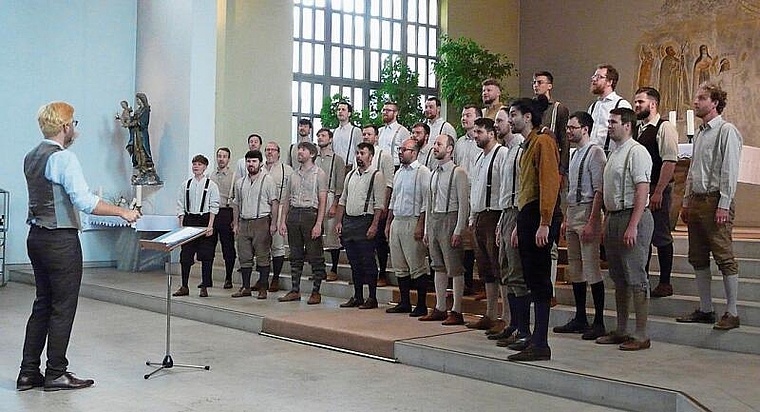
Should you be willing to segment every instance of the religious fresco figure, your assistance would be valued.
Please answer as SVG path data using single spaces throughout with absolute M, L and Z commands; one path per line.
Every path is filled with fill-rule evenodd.
M 711 70 L 714 60 L 709 54 L 708 45 L 702 44 L 699 48 L 700 54 L 694 64 L 693 77 L 693 90 L 697 90 L 699 85 L 711 79 Z
M 638 87 L 650 86 L 652 83 L 652 72 L 655 60 L 655 51 L 651 45 L 642 44 L 639 53 L 640 65 L 638 75 Z
M 663 114 L 674 110 L 678 110 L 680 105 L 683 104 L 689 105 L 686 102 L 689 98 L 688 82 L 686 76 L 683 48 L 679 56 L 672 45 L 665 46 L 665 55 L 661 62 L 659 76 L 659 90 L 661 94 L 661 110 Z

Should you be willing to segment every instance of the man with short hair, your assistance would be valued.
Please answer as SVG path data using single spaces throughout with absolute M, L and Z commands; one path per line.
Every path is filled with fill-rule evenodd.
M 680 322 L 714 323 L 715 317 L 711 295 L 711 276 L 709 255 L 710 251 L 722 274 L 727 304 L 725 313 L 713 327 L 718 330 L 727 330 L 739 327 L 740 322 L 737 310 L 738 280 L 739 268 L 732 250 L 732 232 L 735 209 L 735 198 L 738 176 L 739 161 L 744 139 L 734 125 L 724 120 L 721 115 L 726 104 L 727 93 L 714 83 L 707 82 L 700 85 L 694 100 L 695 115 L 704 121 L 694 139 L 693 155 L 687 178 L 681 217 L 688 227 L 689 241 L 689 262 L 694 268 L 697 287 L 700 298 L 700 307 L 690 314 L 675 319 Z
M 610 154 L 604 170 L 603 198 L 606 211 L 604 226 L 604 240 L 609 268 L 609 274 L 615 285 L 617 328 L 607 335 L 597 338 L 596 342 L 600 344 L 618 344 L 620 350 L 633 351 L 648 349 L 651 345 L 647 332 L 649 297 L 649 282 L 645 267 L 654 225 L 652 215 L 647 207 L 652 160 L 645 147 L 631 138 L 636 120 L 636 116 L 633 110 L 621 107 L 611 110 L 608 125 L 608 137 L 615 142 L 615 148 Z M 627 332 L 629 304 L 631 295 L 636 319 L 635 333 L 631 337 Z
M 496 79 L 490 78 L 483 81 L 481 85 L 482 87 L 482 101 L 484 105 L 482 112 L 483 117 L 495 120 L 495 118 L 503 104 L 500 100 L 501 96 L 501 83 Z
M 672 269 L 674 249 L 670 225 L 670 210 L 675 166 L 678 159 L 678 134 L 675 125 L 659 115 L 660 93 L 652 87 L 641 87 L 636 91 L 634 99 L 634 110 L 638 120 L 633 135 L 635 140 L 644 146 L 650 154 L 653 164 L 651 174 L 651 182 L 649 190 L 649 209 L 653 215 L 654 225 L 653 236 L 650 243 L 646 270 L 649 274 L 649 263 L 651 256 L 652 246 L 656 247 L 660 272 L 659 283 L 651 292 L 651 297 L 664 297 L 673 295 L 673 289 L 670 280 Z
M 508 150 L 497 142 L 493 120 L 484 117 L 476 120 L 474 132 L 478 146 L 483 152 L 478 158 L 472 172 L 470 198 L 470 211 L 469 224 L 474 234 L 475 240 L 475 253 L 479 274 L 485 285 L 487 306 L 485 315 L 477 321 L 468 323 L 467 327 L 481 330 L 498 329 L 497 332 L 503 329 L 505 325 L 504 320 L 497 320 L 497 309 L 499 290 L 496 277 L 499 273 L 499 258 L 498 247 L 495 237 L 495 230 L 501 214 L 500 201 L 501 176 L 505 167 Z
M 590 135 L 591 141 L 603 148 L 606 155 L 614 149 L 614 144 L 607 135 L 607 122 L 609 118 L 610 111 L 615 108 L 632 108 L 631 104 L 615 92 L 619 77 L 618 71 L 611 65 L 607 64 L 597 65 L 595 73 L 591 77 L 590 90 L 597 98 L 588 109 L 588 113 L 592 116 L 594 127 Z
M 418 122 L 412 128 L 412 138 L 416 141 L 419 150 L 418 161 L 430 169 L 437 167 L 437 160 L 433 154 L 434 141 L 430 141 L 430 127 L 427 123 Z
M 346 173 L 355 166 L 355 154 L 357 145 L 362 141 L 361 132 L 361 128 L 354 125 L 349 121 L 353 112 L 353 107 L 349 102 L 341 101 L 336 105 L 336 116 L 339 122 L 338 127 L 333 132 L 333 151 L 344 159 L 345 163 Z
M 606 334 L 604 322 L 604 286 L 600 265 L 601 221 L 603 174 L 606 159 L 602 148 L 590 141 L 589 133 L 593 126 L 593 120 L 587 112 L 578 111 L 572 114 L 566 127 L 568 140 L 577 146 L 569 165 L 569 189 L 566 198 L 567 210 L 564 217 L 561 230 L 567 242 L 568 268 L 565 279 L 571 282 L 576 309 L 576 315 L 565 325 L 554 327 L 554 333 L 582 333 L 583 340 L 593 340 Z M 587 284 L 590 284 L 595 310 L 593 326 L 589 327 L 586 311 Z
M 216 153 L 216 159 L 217 169 L 208 177 L 218 186 L 220 194 L 220 203 L 219 212 L 214 221 L 214 232 L 213 236 L 214 244 L 220 243 L 225 264 L 225 276 L 224 289 L 230 289 L 233 287 L 232 282 L 232 275 L 234 268 L 236 258 L 235 249 L 235 236 L 233 232 L 233 212 L 232 207 L 234 184 L 234 173 L 229 166 L 231 155 L 230 149 L 226 147 L 220 147 Z
M 302 118 L 298 120 L 297 131 L 297 141 L 289 146 L 287 165 L 293 169 L 297 168 L 299 164 L 297 159 L 298 143 L 303 142 L 311 142 L 312 140 L 311 134 L 313 127 L 311 120 L 307 118 Z
M 277 227 L 284 222 L 281 211 L 284 200 L 283 195 L 284 189 L 288 184 L 293 172 L 293 168 L 281 161 L 280 154 L 280 148 L 278 143 L 269 141 L 265 148 L 265 155 L 266 159 L 262 172 L 270 175 L 275 184 L 278 202 L 278 214 L 272 214 L 273 218 L 278 218 L 275 223 Z M 280 290 L 279 279 L 283 267 L 288 245 L 286 238 L 277 231 L 271 235 L 271 259 L 272 279 L 268 289 L 269 292 L 276 292 Z M 260 286 L 257 281 L 252 290 L 257 290 Z
M 424 115 L 426 119 L 425 123 L 429 126 L 430 130 L 428 134 L 437 137 L 438 135 L 445 134 L 456 138 L 456 130 L 451 124 L 441 117 L 441 100 L 437 97 L 433 96 L 426 99 L 424 110 Z
M 569 109 L 562 103 L 552 97 L 553 83 L 553 75 L 547 71 L 538 71 L 533 75 L 532 86 L 535 96 L 543 95 L 548 99 L 549 106 L 542 115 L 542 126 L 546 127 L 553 132 L 557 140 L 560 156 L 560 163 L 559 172 L 565 179 L 567 178 L 569 159 L 569 144 L 566 132 L 566 127 L 569 116 Z
M 510 123 L 513 133 L 521 133 L 525 139 L 523 143 L 524 149 L 519 162 L 519 183 L 517 224 L 512 236 L 513 246 L 518 246 L 525 281 L 534 305 L 534 314 L 535 322 L 532 336 L 520 339 L 507 347 L 521 352 L 508 356 L 510 361 L 529 361 L 550 360 L 551 352 L 548 342 L 548 325 L 552 293 L 551 274 L 551 244 L 556 241 L 560 223 L 555 221 L 560 181 L 558 170 L 559 157 L 556 141 L 551 135 L 542 132 L 540 127 L 542 114 L 545 109 L 535 99 L 521 98 L 510 102 Z M 529 319 L 530 298 L 521 305 L 516 305 L 518 319 Z
M 469 215 L 469 183 L 465 169 L 454 164 L 452 159 L 455 143 L 454 137 L 444 134 L 437 137 L 433 146 L 433 152 L 439 164 L 431 175 L 429 188 L 426 189 L 427 203 L 425 218 L 425 232 L 423 240 L 428 247 L 434 273 L 436 304 L 431 314 L 419 317 L 419 321 L 443 321 L 442 325 L 463 325 L 462 304 L 464 292 L 464 275 L 462 236 L 466 228 Z M 448 278 L 452 278 L 453 294 L 453 304 L 450 313 L 446 313 L 447 305 L 446 294 L 448 283 Z
M 480 107 L 471 104 L 465 106 L 462 111 L 461 120 L 461 124 L 466 133 L 457 139 L 454 150 L 454 163 L 464 169 L 468 176 L 468 182 L 472 184 L 472 172 L 474 168 L 475 161 L 482 152 L 475 140 L 474 130 L 475 120 L 482 117 L 482 111 Z M 465 284 L 464 295 L 470 295 L 474 293 L 473 275 L 475 258 L 474 249 L 474 242 L 473 235 L 467 226 L 462 237 L 462 242 L 464 251 L 463 264 L 465 268 L 464 280 Z M 484 292 L 482 298 L 486 298 Z
M 331 268 L 327 275 L 326 279 L 328 282 L 338 280 L 337 274 L 340 252 L 342 246 L 335 230 L 337 208 L 339 203 L 340 197 L 343 191 L 343 186 L 345 178 L 345 163 L 342 157 L 334 152 L 332 148 L 333 140 L 333 132 L 326 128 L 322 128 L 317 133 L 317 140 L 319 152 L 315 162 L 327 175 L 328 183 L 326 220 L 324 225 L 323 244 L 325 250 L 328 250 L 331 256 Z
M 263 143 L 262 138 L 259 134 L 254 133 L 248 136 L 247 141 L 248 150 L 260 150 Z M 235 172 L 236 172 L 236 179 L 247 175 L 247 168 L 245 156 L 237 161 Z
M 388 218 L 385 234 L 389 240 L 392 262 L 398 282 L 400 293 L 400 302 L 397 306 L 387 309 L 385 313 L 408 313 L 412 318 L 427 315 L 426 295 L 427 289 L 428 273 L 426 247 L 423 242 L 426 203 L 425 188 L 429 185 L 430 171 L 417 160 L 418 148 L 416 140 L 410 137 L 404 141 L 398 151 L 400 166 L 394 177 L 393 192 L 389 203 Z M 410 297 L 411 288 L 417 289 L 417 303 L 412 311 Z
M 28 191 L 28 215 L 26 223 L 30 225 L 27 241 L 27 251 L 34 273 L 36 296 L 26 327 L 21 366 L 15 387 L 19 392 L 42 386 L 45 391 L 86 388 L 94 384 L 92 379 L 80 379 L 67 370 L 68 362 L 66 354 L 76 310 L 82 275 L 82 253 L 78 232 L 81 227 L 78 211 L 97 215 L 118 216 L 131 224 L 139 219 L 141 212 L 118 207 L 105 202 L 90 192 L 77 157 L 69 148 L 78 136 L 76 129 L 78 121 L 74 119 L 74 107 L 65 102 L 51 102 L 41 107 L 36 116 L 44 139 L 24 157 L 24 170 Z M 40 371 L 40 356 L 47 346 L 47 363 L 44 377 Z
M 388 285 L 386 270 L 390 251 L 387 237 L 385 235 L 385 231 L 387 220 L 387 210 L 393 189 L 393 183 L 394 167 L 391 152 L 379 146 L 378 141 L 378 130 L 376 126 L 370 124 L 363 127 L 362 132 L 362 141 L 374 145 L 374 155 L 371 160 L 374 168 L 380 171 L 385 180 L 385 185 L 386 189 L 385 194 L 384 207 L 381 213 L 377 235 L 375 236 L 376 252 L 379 268 L 377 286 L 382 287 Z
M 202 281 L 199 285 L 200 290 L 199 297 L 208 297 L 207 288 L 212 286 L 212 271 L 215 252 L 215 243 L 212 236 L 215 217 L 219 210 L 219 190 L 217 184 L 204 175 L 209 162 L 205 156 L 198 154 L 192 158 L 192 167 L 193 177 L 181 185 L 177 197 L 176 210 L 180 226 L 207 227 L 206 235 L 183 245 L 182 244 L 180 256 L 182 285 L 172 296 L 185 296 L 189 295 L 188 282 L 191 268 L 195 261 L 196 255 L 201 264 Z
M 380 128 L 377 135 L 378 139 L 377 145 L 381 149 L 393 154 L 397 153 L 398 149 L 403 141 L 407 139 L 410 135 L 409 130 L 397 121 L 399 108 L 397 103 L 393 102 L 387 102 L 383 105 L 381 114 L 384 126 Z M 395 166 L 399 166 L 399 159 L 395 156 L 391 156 Z
M 277 221 L 279 209 L 279 196 L 273 176 L 265 172 L 262 167 L 262 156 L 260 150 L 247 151 L 245 156 L 247 164 L 247 175 L 237 180 L 235 187 L 236 196 L 233 205 L 233 230 L 237 236 L 238 252 L 240 262 L 242 285 L 239 291 L 232 294 L 232 298 L 247 297 L 251 296 L 251 278 L 254 256 L 259 276 L 257 283 L 258 287 L 258 299 L 265 299 L 267 295 L 271 256 L 272 242 L 272 235 L 277 229 Z
M 375 148 L 373 144 L 360 142 L 355 153 L 356 169 L 349 172 L 345 179 L 337 210 L 335 231 L 340 236 L 350 263 L 355 294 L 346 302 L 340 305 L 341 308 L 373 309 L 378 307 L 376 294 L 378 270 L 375 260 L 375 243 L 374 239 L 377 234 L 382 211 L 385 206 L 385 177 L 371 164 Z M 367 301 L 363 297 L 363 284 L 368 284 L 369 294 Z
M 300 142 L 298 146 L 298 161 L 300 166 L 292 175 L 283 192 L 283 218 L 279 230 L 281 235 L 287 235 L 290 248 L 290 260 L 292 285 L 290 291 L 284 296 L 277 299 L 281 302 L 297 301 L 301 299 L 300 290 L 300 282 L 305 260 L 310 264 L 313 275 L 313 288 L 307 304 L 321 304 L 320 285 L 326 275 L 325 270 L 325 261 L 323 253 L 322 226 L 325 214 L 327 191 L 327 177 L 323 170 L 314 164 L 314 159 L 317 154 L 317 148 L 312 142 Z

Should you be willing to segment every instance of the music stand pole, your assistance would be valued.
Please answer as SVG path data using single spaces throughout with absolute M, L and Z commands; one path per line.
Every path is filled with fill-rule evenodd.
M 174 363 L 170 353 L 171 337 L 171 291 L 172 287 L 171 268 L 171 249 L 167 251 L 167 259 L 168 263 L 167 272 L 166 312 L 166 336 L 165 355 L 162 362 L 152 362 L 149 360 L 145 361 L 147 366 L 158 366 L 158 368 L 149 373 L 144 375 L 144 379 L 148 379 L 156 373 L 165 369 L 170 369 L 176 367 L 188 368 L 206 370 L 210 370 L 210 365 L 200 365 L 180 364 Z

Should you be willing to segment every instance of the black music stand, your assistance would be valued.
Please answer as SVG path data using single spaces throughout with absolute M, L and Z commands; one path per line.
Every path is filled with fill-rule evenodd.
M 177 367 L 189 368 L 205 370 L 210 370 L 210 365 L 194 365 L 174 363 L 170 353 L 171 303 L 172 292 L 171 263 L 170 255 L 173 250 L 195 239 L 205 235 L 206 227 L 181 227 L 152 240 L 139 240 L 140 246 L 145 249 L 157 250 L 162 251 L 167 253 L 169 265 L 167 265 L 166 314 L 166 338 L 165 355 L 162 362 L 156 362 L 146 361 L 146 366 L 159 366 L 153 371 L 144 375 L 144 379 L 148 379 L 153 375 L 162 370 Z

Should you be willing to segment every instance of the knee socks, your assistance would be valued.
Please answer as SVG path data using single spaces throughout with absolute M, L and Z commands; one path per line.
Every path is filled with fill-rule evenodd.
M 593 297 L 595 311 L 593 323 L 597 325 L 604 325 L 604 317 L 605 295 L 604 285 L 603 281 L 600 281 L 591 285 L 592 299 Z
M 737 306 L 738 284 L 738 275 L 731 275 L 729 276 L 723 276 L 723 281 L 725 289 L 727 300 L 727 311 L 733 316 L 738 316 Z
M 576 322 L 584 323 L 584 324 L 588 323 L 587 319 L 586 310 L 586 296 L 587 282 L 573 282 L 572 286 L 573 290 L 574 297 L 576 309 L 576 313 L 575 318 Z
M 436 304 L 435 309 L 442 312 L 446 312 L 446 292 L 448 284 L 448 276 L 440 271 L 435 273 L 434 277 L 436 298 Z
M 712 277 L 710 267 L 702 269 L 695 269 L 695 275 L 698 293 L 700 298 L 700 311 L 707 313 L 714 311 L 711 298 L 711 283 Z
M 453 288 L 453 302 L 452 311 L 462 314 L 462 302 L 463 298 L 465 281 L 463 276 L 457 276 L 452 278 Z

